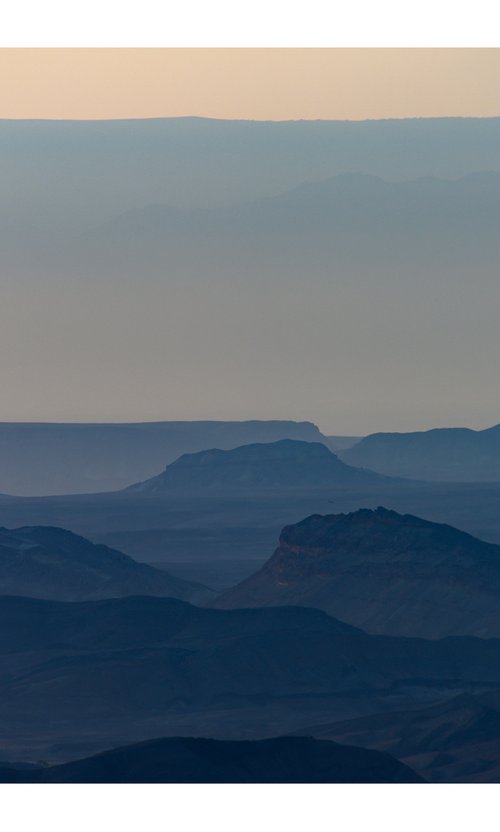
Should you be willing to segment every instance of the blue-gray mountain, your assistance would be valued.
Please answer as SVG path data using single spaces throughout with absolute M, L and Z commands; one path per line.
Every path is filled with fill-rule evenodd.
M 246 421 L 175 421 L 128 423 L 0 423 L 0 446 L 2 457 L 0 476 L 0 493 L 27 496 L 110 491 L 126 487 L 132 482 L 152 476 L 159 470 L 160 465 L 173 461 L 183 453 L 191 453 L 216 446 L 223 449 L 233 448 L 246 443 L 269 442 L 287 438 L 305 441 L 330 442 L 313 423 L 282 420 L 250 420 Z M 343 437 L 334 437 L 333 442 L 337 441 Z
M 256 489 L 260 488 L 287 489 L 321 488 L 337 485 L 358 485 L 390 482 L 390 479 L 375 473 L 346 465 L 322 443 L 285 439 L 275 442 L 249 444 L 230 450 L 213 449 L 192 454 L 185 454 L 169 465 L 161 474 L 146 481 L 129 487 L 128 492 L 157 493 L 170 490 L 182 490 L 240 488 Z
M 349 514 L 313 515 L 297 524 L 285 527 L 273 556 L 258 572 L 221 596 L 214 602 L 217 607 L 225 608 L 295 604 L 315 607 L 372 633 L 430 638 L 461 635 L 500 637 L 500 546 L 484 542 L 452 527 L 379 508 L 375 511 L 364 509 Z
M 482 171 L 453 180 L 427 177 L 399 182 L 392 182 L 364 173 L 348 173 L 317 182 L 308 182 L 278 195 L 226 208 L 184 211 L 165 204 L 151 205 L 122 214 L 95 232 L 96 238 L 108 235 L 115 241 L 123 235 L 122 242 L 127 245 L 133 236 L 162 239 L 164 246 L 171 245 L 171 236 L 184 242 L 186 233 L 193 239 L 201 234 L 201 242 L 206 234 L 258 235 L 293 235 L 299 233 L 349 233 L 375 235 L 389 232 L 393 235 L 403 233 L 415 235 L 437 231 L 443 235 L 460 231 L 468 234 L 494 232 L 499 213 L 500 171 Z
M 13 529 L 0 528 L 0 595 L 21 595 L 38 598 L 78 601 L 118 597 L 137 594 L 172 597 L 196 602 L 206 600 L 214 596 L 211 590 L 199 584 L 183 580 L 143 563 L 139 563 L 121 552 L 103 545 L 98 545 L 65 529 L 45 526 Z
M 77 240 L 67 241 L 73 261 L 90 260 L 97 271 L 104 261 L 123 271 L 141 267 L 145 274 L 159 274 L 168 263 L 169 274 L 187 276 L 198 273 L 216 281 L 222 292 L 229 277 L 243 287 L 245 277 L 268 276 L 271 285 L 293 286 L 303 273 L 323 291 L 326 276 L 342 287 L 349 274 L 361 288 L 368 275 L 379 277 L 381 287 L 396 274 L 411 285 L 416 270 L 447 276 L 453 269 L 455 285 L 460 284 L 466 271 L 473 267 L 483 278 L 498 263 L 499 241 L 496 231 L 500 222 L 500 171 L 482 171 L 452 181 L 429 177 L 401 182 L 387 181 L 367 174 L 349 173 L 319 182 L 308 182 L 280 195 L 228 207 L 185 211 L 166 204 L 148 205 L 120 215 Z
M 447 428 L 411 433 L 376 433 L 362 439 L 350 448 L 339 451 L 340 456 L 349 464 L 369 467 L 384 474 L 422 480 L 500 482 L 500 424 L 487 429 L 477 431 L 464 428 Z

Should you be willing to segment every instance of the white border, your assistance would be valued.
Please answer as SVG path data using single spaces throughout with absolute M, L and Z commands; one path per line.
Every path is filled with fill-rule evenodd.
M 497 832 L 499 786 L 454 785 L 260 785 L 176 785 L 96 785 L 1 786 L 3 828 L 18 832 L 35 829 L 40 832 L 161 832 L 279 832 L 428 832 L 470 832 L 475 829 L 481 832 Z
M 187 0 L 175 2 L 171 0 L 88 0 L 19 0 L 3 6 L 0 33 L 0 47 L 112 47 L 129 46 L 158 47 L 304 47 L 415 47 L 500 46 L 499 5 L 491 0 L 477 0 L 473 3 L 462 0 L 424 0 L 409 2 L 401 0 L 324 0 L 256 0 L 244 2 L 240 0 Z

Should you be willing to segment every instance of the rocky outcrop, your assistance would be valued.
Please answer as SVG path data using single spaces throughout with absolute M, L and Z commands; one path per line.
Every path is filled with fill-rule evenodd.
M 285 527 L 275 553 L 261 570 L 221 596 L 215 603 L 224 608 L 289 604 L 296 604 L 315 607 L 372 633 L 433 638 L 458 635 L 500 636 L 500 546 L 483 542 L 452 527 L 379 508 L 374 511 L 365 509 L 348 514 L 314 515 L 297 524 Z

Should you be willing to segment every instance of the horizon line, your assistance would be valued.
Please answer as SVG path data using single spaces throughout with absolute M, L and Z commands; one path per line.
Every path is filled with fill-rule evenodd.
M 438 426 L 434 427 L 402 430 L 372 430 L 361 433 L 343 432 L 332 434 L 321 428 L 318 422 L 311 419 L 277 418 L 221 418 L 212 417 L 208 418 L 180 418 L 146 419 L 122 421 L 114 419 L 110 420 L 90 420 L 86 421 L 76 420 L 59 421 L 55 420 L 5 420 L 0 418 L 0 427 L 8 425 L 55 426 L 136 426 L 178 423 L 228 423 L 233 424 L 253 422 L 307 424 L 317 428 L 323 436 L 346 436 L 360 438 L 378 434 L 402 434 L 427 433 L 432 431 L 455 430 L 464 430 L 474 432 L 483 432 L 500 427 L 500 422 L 488 423 L 487 427 L 469 427 L 463 424 Z
M 96 123 L 111 122 L 192 120 L 226 122 L 234 122 L 248 124 L 310 124 L 327 123 L 358 124 L 380 122 L 431 121 L 458 120 L 490 121 L 500 119 L 500 113 L 496 115 L 481 116 L 473 115 L 456 115 L 428 116 L 424 115 L 406 116 L 388 116 L 377 118 L 321 118 L 259 119 L 202 115 L 195 115 L 137 116 L 68 118 L 60 117 L 20 117 L 16 118 L 0 115 L 0 122 L 37 122 L 74 123 L 89 122 Z

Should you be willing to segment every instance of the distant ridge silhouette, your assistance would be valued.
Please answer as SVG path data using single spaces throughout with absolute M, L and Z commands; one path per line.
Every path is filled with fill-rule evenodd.
M 350 465 L 366 466 L 390 476 L 397 476 L 423 480 L 470 482 L 500 481 L 500 424 L 484 430 L 473 430 L 465 428 L 443 428 L 411 433 L 378 433 L 367 436 L 351 447 L 338 453 Z
M 339 485 L 374 484 L 390 480 L 372 472 L 354 468 L 344 463 L 322 443 L 284 439 L 276 442 L 249 444 L 230 450 L 213 449 L 192 454 L 186 454 L 166 467 L 165 471 L 152 479 L 130 486 L 127 491 L 152 493 L 170 489 L 223 488 L 289 488 L 320 487 Z

